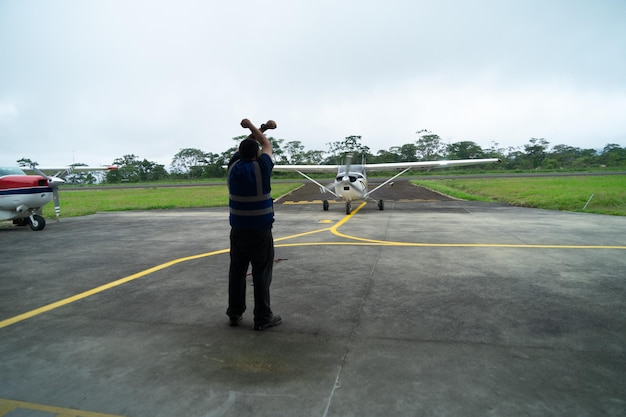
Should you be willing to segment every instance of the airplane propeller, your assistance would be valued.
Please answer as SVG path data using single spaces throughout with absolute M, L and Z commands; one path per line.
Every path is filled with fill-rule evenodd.
M 349 173 L 350 171 L 352 162 L 353 154 L 349 153 L 346 156 L 346 173 Z
M 350 179 L 349 175 L 351 171 L 351 166 L 353 157 L 354 156 L 350 153 L 346 155 L 346 170 L 345 174 L 342 178 L 341 181 L 343 185 L 347 184 L 350 188 L 355 189 L 355 188 L 354 184 L 350 181 Z
M 324 186 L 318 183 L 320 186 L 320 192 L 323 194 L 329 192 L 334 195 L 336 195 L 334 191 L 336 186 L 338 182 L 342 184 L 346 184 L 352 188 L 354 188 L 353 184 L 350 181 L 349 174 L 351 169 L 351 165 L 353 156 L 352 154 L 346 154 L 346 163 L 345 168 L 346 166 L 345 174 L 341 178 L 337 177 L 335 182 Z
M 60 173 L 57 173 L 57 176 L 50 176 L 46 174 L 35 166 L 32 166 L 33 171 L 47 179 L 50 186 L 53 190 L 53 200 L 55 208 L 55 212 L 57 220 L 58 221 L 60 214 L 60 205 L 59 196 L 58 192 L 59 186 L 65 184 L 65 180 L 59 177 Z
M 353 190 L 358 191 L 358 190 L 350 179 L 350 175 L 353 155 L 349 152 L 346 156 L 346 163 L 345 168 L 346 168 L 344 176 L 341 179 L 341 186 L 346 187 L 346 186 Z M 346 199 L 345 211 L 348 216 L 351 212 L 351 200 Z

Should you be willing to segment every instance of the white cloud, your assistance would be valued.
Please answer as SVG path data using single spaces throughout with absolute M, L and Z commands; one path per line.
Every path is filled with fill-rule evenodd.
M 7 101 L 0 101 L 0 123 L 7 123 L 17 118 L 19 114 L 18 108 L 16 103 L 11 102 Z
M 28 2 L 0 2 L 0 133 L 3 145 L 0 164 L 11 164 L 23 156 L 48 164 L 66 164 L 73 158 L 88 164 L 105 163 L 129 153 L 167 165 L 180 148 L 192 147 L 219 153 L 233 145 L 231 138 L 246 133 L 238 124 L 244 116 L 258 122 L 274 117 L 280 126 L 272 135 L 288 140 L 300 140 L 307 149 L 326 149 L 326 144 L 356 133 L 374 151 L 416 140 L 415 130 L 427 128 L 448 141 L 472 140 L 487 148 L 495 140 L 503 147 L 524 145 L 532 136 L 583 148 L 601 147 L 610 142 L 626 146 L 625 106 L 626 88 L 626 27 L 626 3 L 614 0 L 600 2 L 572 1 L 431 1 L 395 0 L 389 2 L 345 0 L 256 2 L 174 1 L 62 0 L 53 3 L 35 0 Z

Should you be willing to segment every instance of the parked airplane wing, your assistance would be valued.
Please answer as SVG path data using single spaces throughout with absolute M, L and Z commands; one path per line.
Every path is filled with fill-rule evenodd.
M 55 207 L 55 212 L 58 220 L 60 213 L 59 186 L 65 184 L 64 176 L 76 172 L 83 172 L 107 170 L 115 170 L 119 167 L 111 165 L 109 166 L 94 167 L 84 166 L 72 166 L 61 168 L 39 167 L 35 166 L 22 168 L 23 171 L 27 173 L 33 173 L 41 176 L 47 179 L 49 185 L 53 191 L 53 199 Z
M 61 173 L 83 172 L 115 170 L 119 168 L 114 165 L 109 165 L 107 166 L 94 167 L 88 166 L 76 166 L 54 167 L 37 167 L 33 168 L 29 167 L 21 167 L 21 169 L 27 173 L 32 174 L 36 174 L 37 170 L 47 174 L 53 175 Z

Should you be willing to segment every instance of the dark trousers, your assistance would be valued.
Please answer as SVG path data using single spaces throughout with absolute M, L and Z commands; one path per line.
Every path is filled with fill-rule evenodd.
M 270 305 L 270 289 L 274 259 L 274 246 L 271 228 L 263 230 L 247 230 L 231 229 L 230 240 L 229 301 L 227 315 L 231 317 L 242 315 L 246 308 L 246 277 L 249 264 L 252 264 L 252 277 L 254 288 L 254 321 L 258 324 L 268 322 L 272 317 L 272 311 Z

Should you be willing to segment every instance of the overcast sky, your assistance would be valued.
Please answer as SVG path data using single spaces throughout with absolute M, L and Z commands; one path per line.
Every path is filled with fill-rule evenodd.
M 269 1 L 113 0 L 0 0 L 0 165 L 16 165 L 16 160 L 26 156 L 44 166 L 65 165 L 75 162 L 99 165 L 128 154 L 169 166 L 173 156 L 184 147 L 219 153 L 236 144 L 231 138 L 247 133 L 238 125 L 244 116 L 259 124 L 271 118 L 279 124 L 272 136 L 290 141 L 300 140 L 307 150 L 327 150 L 327 144 L 358 134 L 373 153 L 418 140 L 417 130 L 426 129 L 440 136 L 444 142 L 473 141 L 484 147 L 521 147 L 532 138 L 545 138 L 552 146 L 560 144 L 601 150 L 608 142 L 626 146 L 626 0 L 273 0 Z

